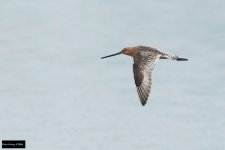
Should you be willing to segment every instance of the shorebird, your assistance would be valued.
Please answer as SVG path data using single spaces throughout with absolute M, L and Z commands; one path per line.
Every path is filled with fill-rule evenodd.
M 156 64 L 159 59 L 168 59 L 180 61 L 185 61 L 189 60 L 185 58 L 181 58 L 176 55 L 171 55 L 165 52 L 163 52 L 155 48 L 143 46 L 138 46 L 134 47 L 129 47 L 123 48 L 120 52 L 106 56 L 102 57 L 101 59 L 107 58 L 108 57 L 115 56 L 121 54 L 129 55 L 129 56 L 133 57 L 134 62 L 133 64 L 133 68 L 134 78 L 137 90 L 142 106 L 144 106 L 145 105 L 147 101 L 151 90 L 152 80 L 151 75 L 152 77 L 152 72 Z

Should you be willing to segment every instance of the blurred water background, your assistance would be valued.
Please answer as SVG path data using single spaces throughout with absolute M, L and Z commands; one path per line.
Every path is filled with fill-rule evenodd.
M 115 0 L 111 1 L 99 0 L 47 0 L 36 0 L 32 1 L 24 0 L 0 0 L 0 7 L 0 139 L 15 139 L 27 141 L 27 149 L 38 150 L 59 150 L 64 149 L 87 150 L 174 150 L 225 150 L 225 1 L 219 0 L 173 0 L 169 1 L 163 0 Z M 153 83 L 151 95 L 146 106 L 142 107 L 138 97 L 133 79 L 132 65 L 133 61 L 130 57 L 122 56 L 101 60 L 100 57 L 119 51 L 124 47 L 137 45 L 152 46 L 189 59 L 189 62 L 176 62 L 165 60 L 160 60 L 153 73 Z

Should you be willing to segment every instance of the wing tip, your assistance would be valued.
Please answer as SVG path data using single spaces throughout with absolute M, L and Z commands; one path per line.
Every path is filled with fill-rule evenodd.
M 144 107 L 146 103 L 147 102 L 143 102 L 141 101 L 142 106 Z

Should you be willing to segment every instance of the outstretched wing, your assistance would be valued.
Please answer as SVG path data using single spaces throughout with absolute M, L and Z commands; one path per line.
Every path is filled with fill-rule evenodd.
M 134 62 L 133 66 L 134 78 L 138 94 L 141 102 L 143 106 L 145 105 L 148 99 L 151 89 L 152 82 L 151 75 L 152 77 L 152 72 L 156 64 L 159 59 L 160 55 L 151 55 L 147 57 L 141 57 L 137 60 Z

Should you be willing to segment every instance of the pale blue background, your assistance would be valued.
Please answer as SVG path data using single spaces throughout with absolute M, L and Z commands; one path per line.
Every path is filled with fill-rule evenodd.
M 87 150 L 206 150 L 225 150 L 225 1 L 221 0 L 147 0 L 114 0 L 110 1 L 102 0 L 0 0 L 0 139 L 25 139 L 27 143 L 27 149 L 34 150 L 60 150 L 64 149 Z M 153 46 L 191 60 L 187 62 L 175 62 L 167 60 L 160 60 L 153 73 L 153 84 L 151 96 L 146 106 L 142 108 L 137 95 L 132 72 L 132 59 L 126 56 L 119 56 L 101 61 L 100 57 L 109 54 L 120 51 L 123 47 L 141 45 Z

